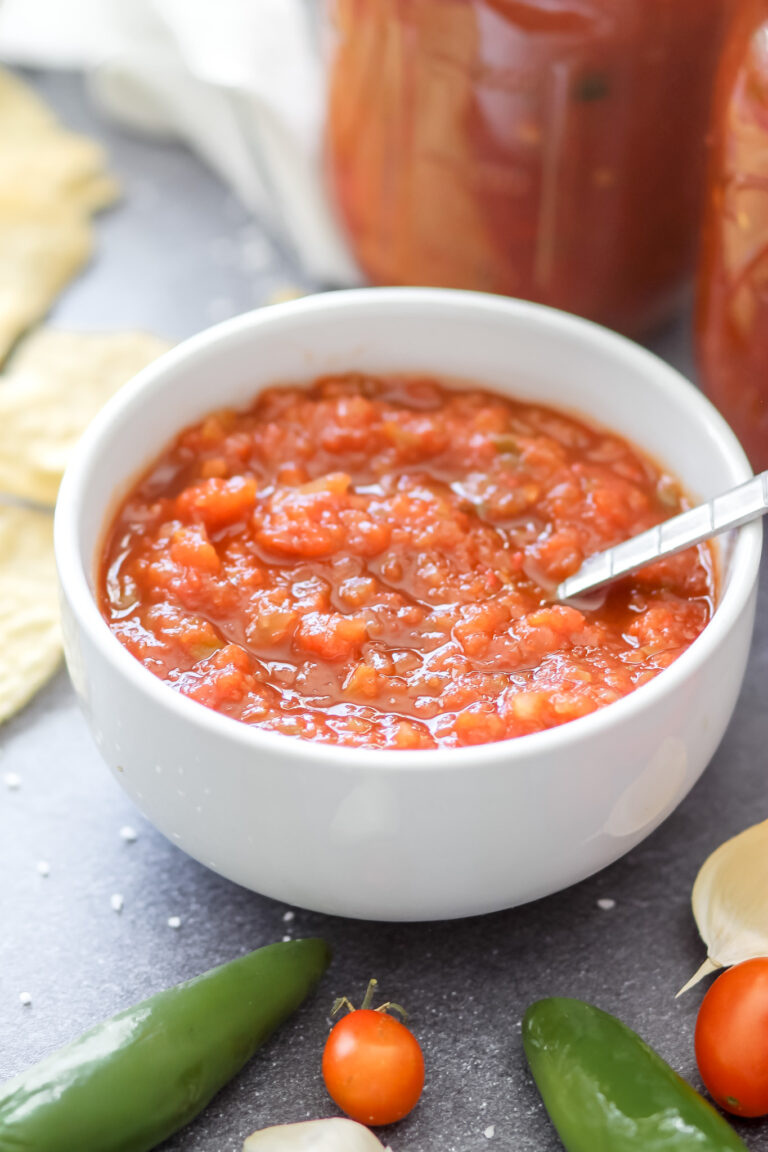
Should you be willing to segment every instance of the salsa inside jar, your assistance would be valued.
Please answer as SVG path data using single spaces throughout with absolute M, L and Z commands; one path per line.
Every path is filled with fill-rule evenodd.
M 704 186 L 705 144 L 713 80 L 726 14 L 734 0 L 325 0 L 332 26 L 326 134 L 329 182 L 339 216 L 362 270 L 373 283 L 459 287 L 519 296 L 568 310 L 637 335 L 668 318 L 681 304 L 694 267 Z
M 420 749 L 492 742 L 557 726 L 612 703 L 654 677 L 693 642 L 713 614 L 715 583 L 711 551 L 702 544 L 616 583 L 593 610 L 551 602 L 551 590 L 588 555 L 654 525 L 688 506 L 677 482 L 622 438 L 558 411 L 464 385 L 448 385 L 432 378 L 349 374 L 263 391 L 246 411 L 218 411 L 181 433 L 126 498 L 106 536 L 100 582 L 101 609 L 114 634 L 150 671 L 180 692 L 221 713 L 274 732 L 351 747 Z

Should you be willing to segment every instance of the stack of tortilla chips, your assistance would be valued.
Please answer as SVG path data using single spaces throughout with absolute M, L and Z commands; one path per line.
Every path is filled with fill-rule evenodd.
M 0 364 L 5 366 L 0 378 L 0 723 L 22 707 L 55 670 L 61 658 L 57 592 L 52 539 L 52 510 L 64 468 L 82 432 L 99 408 L 122 384 L 168 347 L 166 343 L 144 333 L 72 333 L 48 329 L 36 330 L 15 347 L 20 337 L 43 318 L 63 288 L 85 266 L 93 250 L 91 216 L 117 199 L 118 186 L 107 170 L 105 153 L 95 141 L 65 130 L 42 101 L 17 77 L 0 70 Z

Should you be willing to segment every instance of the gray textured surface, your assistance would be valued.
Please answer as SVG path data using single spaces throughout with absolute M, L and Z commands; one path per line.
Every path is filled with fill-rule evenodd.
M 563 893 L 522 909 L 463 922 L 402 926 L 346 922 L 290 909 L 228 884 L 182 854 L 144 821 L 105 772 L 63 673 L 0 733 L 0 1076 L 10 1075 L 102 1018 L 152 992 L 283 935 L 324 934 L 337 954 L 320 992 L 192 1126 L 163 1147 L 169 1152 L 237 1152 L 246 1133 L 266 1124 L 334 1114 L 318 1073 L 329 1005 L 339 993 L 359 997 L 370 975 L 379 977 L 382 993 L 406 1004 L 425 1052 L 428 1080 L 423 1098 L 413 1115 L 387 1134 L 394 1152 L 462 1152 L 495 1147 L 523 1152 L 549 1152 L 560 1147 L 525 1069 L 519 1041 L 519 1023 L 527 1003 L 542 995 L 563 994 L 592 999 L 636 1028 L 682 1073 L 698 1085 L 691 1039 L 700 989 L 676 1001 L 673 994 L 704 957 L 689 910 L 689 891 L 700 862 L 721 840 L 768 814 L 764 777 L 768 722 L 763 706 L 768 646 L 768 617 L 763 596 L 750 667 L 734 720 L 709 770 L 685 802 L 650 839 L 607 871 Z M 37 82 L 70 124 L 103 136 L 125 186 L 126 200 L 99 225 L 99 254 L 90 271 L 64 296 L 55 319 L 73 327 L 143 326 L 178 339 L 229 313 L 261 303 L 274 288 L 297 279 L 219 184 L 182 150 L 128 139 L 94 121 L 73 78 L 46 76 Z M 689 367 L 684 332 L 675 328 L 660 338 L 655 346 L 684 368 Z M 750 1149 L 768 1149 L 768 1125 L 744 1126 Z M 135 843 L 125 843 L 118 833 L 128 823 L 139 832 Z M 22 778 L 16 792 L 2 785 L 9 771 Z M 115 892 L 125 897 L 121 915 L 109 907 Z M 37 873 L 39 861 L 50 863 L 49 877 Z M 597 906 L 604 897 L 617 902 L 609 911 Z M 30 992 L 32 1006 L 21 1006 L 20 992 Z M 176 914 L 183 920 L 177 931 L 166 924 Z

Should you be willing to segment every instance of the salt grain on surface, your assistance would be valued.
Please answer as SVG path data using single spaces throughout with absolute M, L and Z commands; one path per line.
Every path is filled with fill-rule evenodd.
M 137 839 L 137 833 L 133 827 L 127 825 L 120 828 L 120 837 L 127 843 L 134 843 Z
M 112 909 L 117 913 L 122 912 L 124 905 L 124 897 L 120 894 L 113 894 L 110 898 L 110 904 Z
M 38 874 L 42 877 L 48 877 L 50 873 L 50 865 L 45 861 L 40 860 L 37 865 L 37 870 Z
M 616 901 L 611 898 L 602 898 L 597 900 L 597 906 L 602 910 L 608 911 L 613 909 L 616 905 Z
M 484 1136 L 488 1139 L 492 1139 L 495 1134 L 495 1126 L 490 1124 L 484 1131 Z
M 27 992 L 21 992 L 19 995 L 19 1000 L 23 1006 L 30 1006 L 32 1002 L 32 996 Z
M 283 922 L 290 922 L 294 920 L 295 916 L 295 912 L 291 910 L 287 910 L 283 915 Z
M 4 774 L 3 780 L 5 785 L 8 790 L 14 791 L 19 789 L 21 785 L 21 778 L 16 772 L 8 772 Z
M 169 917 L 167 923 L 170 928 L 174 929 L 178 929 L 181 927 L 182 921 L 179 916 L 173 916 Z

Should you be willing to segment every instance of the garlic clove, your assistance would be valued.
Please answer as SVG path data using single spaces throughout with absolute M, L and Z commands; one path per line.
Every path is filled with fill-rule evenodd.
M 244 1143 L 243 1152 L 385 1152 L 380 1142 L 368 1128 L 349 1119 L 331 1118 L 298 1123 L 273 1126 L 254 1132 Z
M 701 936 L 707 946 L 707 959 L 677 995 L 681 994 L 713 971 L 755 957 L 768 955 L 768 819 L 749 828 L 725 842 L 708 857 L 698 873 L 692 892 L 693 913 Z

